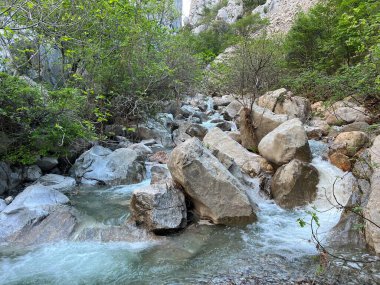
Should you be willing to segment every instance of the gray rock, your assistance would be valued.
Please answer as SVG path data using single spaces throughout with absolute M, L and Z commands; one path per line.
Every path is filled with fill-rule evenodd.
M 316 197 L 317 193 L 317 185 L 319 180 L 318 176 L 318 172 L 316 168 L 306 163 L 296 159 L 295 159 L 287 164 L 282 166 L 278 169 L 273 177 L 271 187 L 271 192 L 277 204 L 285 208 L 291 208 L 297 206 L 301 206 L 313 201 Z
M 76 183 L 75 179 L 71 177 L 66 177 L 61 175 L 53 174 L 46 174 L 38 179 L 36 182 L 37 183 L 63 193 L 73 191 L 71 190 L 75 189 Z
M 134 219 L 139 224 L 141 224 L 151 231 L 159 233 L 170 230 L 184 228 L 187 223 L 187 214 L 184 194 L 179 190 L 170 185 L 160 184 L 154 184 L 134 191 L 131 200 L 131 207 Z
M 198 137 L 201 141 L 206 134 L 208 130 L 206 128 L 199 124 L 191 124 L 186 128 L 185 133 L 192 137 Z
M 235 119 L 238 115 L 242 107 L 242 104 L 236 100 L 234 100 L 225 108 L 222 114 L 226 120 L 231 120 Z
M 40 167 L 42 171 L 49 171 L 56 167 L 58 164 L 58 159 L 53 157 L 42 157 L 36 162 L 37 166 L 39 166 Z
M 69 202 L 69 199 L 63 194 L 46 186 L 40 185 L 33 185 L 28 187 L 15 198 L 12 203 L 7 206 L 0 214 L 0 223 L 3 227 L 0 227 L 0 241 L 7 241 L 9 237 L 13 236 L 16 234 L 26 226 L 34 225 L 38 223 L 56 209 L 57 206 L 65 204 Z
M 15 188 L 21 184 L 22 178 L 22 171 L 12 171 L 12 170 L 8 164 L 4 162 L 0 162 L 0 195 L 4 194 L 6 192 Z
M 73 167 L 75 176 L 78 181 L 83 184 L 89 184 L 93 185 L 98 184 L 114 185 L 136 183 L 141 182 L 145 176 L 145 166 L 140 162 L 139 157 L 137 152 L 131 149 L 124 148 L 118 149 L 113 152 L 111 150 L 98 146 L 94 146 L 94 147 L 82 154 L 76 161 Z
M 274 163 L 277 165 L 281 165 L 287 163 L 295 158 L 305 161 L 310 161 L 311 157 L 311 153 L 308 142 L 308 138 L 300 120 L 296 118 L 285 122 L 264 137 L 260 142 L 258 148 L 260 154 L 269 161 Z
M 136 143 L 138 144 L 133 144 L 128 147 L 128 149 L 130 149 L 136 152 L 139 158 L 144 159 L 148 156 L 152 154 L 153 154 L 153 152 L 150 147 L 147 146 L 147 145 L 140 143 Z
M 35 181 L 42 176 L 42 170 L 36 165 L 31 165 L 33 166 L 28 166 L 23 169 L 23 175 L 25 180 L 29 182 L 31 182 Z
M 6 202 L 2 199 L 0 199 L 0 212 L 2 212 L 5 208 L 7 206 Z
M 250 223 L 256 220 L 256 216 L 253 207 L 256 209 L 255 205 L 251 205 L 244 191 L 244 187 L 212 154 L 209 150 L 205 148 L 197 138 L 191 138 L 179 146 L 174 149 L 170 156 L 168 166 L 174 181 L 180 184 L 193 203 L 195 211 L 200 218 L 212 220 L 216 224 L 241 224 Z
M 156 164 L 152 166 L 151 171 L 151 184 L 171 184 L 172 180 L 172 178 L 169 170 L 166 164 Z
M 156 142 L 160 143 L 166 147 L 172 147 L 173 143 L 171 135 L 171 125 L 173 122 L 172 116 L 171 118 L 167 113 L 166 116 L 162 115 L 155 119 L 151 119 L 147 121 L 144 125 L 138 127 L 137 132 L 137 136 L 142 140 L 150 139 L 154 139 Z

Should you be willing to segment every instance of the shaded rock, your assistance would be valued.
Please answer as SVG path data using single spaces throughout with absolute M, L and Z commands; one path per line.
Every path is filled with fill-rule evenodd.
M 226 120 L 232 120 L 236 118 L 238 116 L 241 109 L 243 107 L 241 103 L 236 100 L 234 100 L 225 108 L 222 114 Z
M 155 140 L 156 139 L 145 139 L 147 140 L 143 140 L 139 143 L 149 147 L 157 143 Z
M 292 119 L 282 124 L 264 137 L 260 142 L 258 148 L 260 154 L 269 161 L 274 163 L 277 165 L 281 165 L 287 163 L 295 158 L 305 161 L 309 161 L 311 158 L 311 154 L 306 133 L 302 125 L 302 122 L 298 119 Z
M 58 159 L 53 157 L 42 157 L 36 162 L 37 166 L 41 168 L 42 171 L 47 171 L 51 170 L 57 166 L 58 164 Z
M 240 167 L 243 172 L 253 177 L 258 175 L 263 172 L 272 172 L 273 170 L 272 166 L 268 162 L 267 160 L 262 157 L 247 150 L 242 146 L 231 138 L 228 135 L 218 128 L 214 128 L 208 132 L 204 139 L 204 144 L 213 152 L 222 153 L 233 161 Z
M 230 137 L 235 141 L 239 143 L 240 145 L 242 141 L 241 140 L 241 136 L 240 131 L 229 131 L 231 132 L 226 132 L 228 135 Z
M 256 104 L 261 107 L 268 109 L 273 112 L 277 114 L 286 114 L 291 119 L 295 118 L 299 118 L 304 123 L 307 119 L 311 111 L 311 105 L 308 99 L 303 97 L 295 96 L 290 92 L 283 88 L 277 90 L 268 92 L 256 100 Z
M 287 164 L 282 166 L 278 169 L 273 177 L 271 185 L 271 192 L 277 204 L 285 208 L 291 208 L 297 206 L 301 206 L 311 202 L 315 199 L 317 194 L 318 172 L 316 168 L 309 164 L 296 159 L 294 159 Z
M 199 124 L 191 124 L 186 128 L 185 133 L 191 136 L 192 137 L 198 137 L 201 141 L 206 134 L 208 130 L 206 128 Z
M 226 121 L 221 121 L 223 122 L 219 122 L 215 124 L 215 128 L 216 127 L 224 131 L 230 131 L 232 130 L 234 126 L 232 122 Z
M 118 149 L 113 152 L 111 150 L 98 146 L 94 146 L 94 147 L 82 154 L 76 161 L 73 167 L 75 176 L 78 181 L 83 184 L 92 184 L 90 185 L 101 184 L 111 185 L 124 184 L 137 183 L 143 180 L 145 176 L 145 166 L 139 161 L 138 153 L 131 149 L 124 148 Z
M 149 161 L 156 162 L 163 164 L 167 164 L 168 160 L 168 154 L 164 151 L 159 151 L 154 154 L 150 156 L 149 157 Z
M 356 159 L 356 160 L 353 167 L 352 172 L 355 176 L 356 177 L 361 179 L 365 179 L 369 181 L 373 173 L 373 170 L 371 164 L 371 157 L 369 149 L 365 149 L 364 151 L 360 152 L 360 153 Z
M 191 138 L 179 146 L 174 149 L 169 159 L 168 166 L 174 180 L 182 186 L 194 205 L 194 208 L 199 217 L 205 219 L 210 219 L 216 224 L 226 224 L 249 223 L 256 220 L 256 216 L 240 182 L 214 157 L 208 149 L 204 148 L 201 142 L 196 138 Z
M 329 156 L 329 158 L 331 163 L 344 171 L 350 171 L 351 169 L 351 162 L 349 157 L 341 153 L 337 152 L 336 152 Z
M 26 181 L 31 182 L 35 181 L 42 176 L 42 170 L 36 165 L 31 165 L 33 166 L 28 166 L 23 169 L 23 176 Z
M 213 105 L 218 107 L 222 106 L 226 106 L 230 104 L 233 100 L 234 102 L 234 96 L 232 95 L 224 95 L 221 97 L 213 97 Z
M 39 244 L 56 242 L 69 239 L 74 231 L 75 227 L 77 224 L 77 219 L 74 213 L 73 209 L 67 206 L 58 206 L 53 212 L 49 213 L 46 217 L 42 217 L 37 221 L 30 224 L 25 225 L 20 231 L 8 238 L 8 242 L 16 243 L 16 244 L 24 246 L 38 245 Z
M 178 189 L 171 185 L 159 184 L 154 184 L 135 190 L 133 193 L 131 200 L 131 207 L 134 219 L 138 225 L 142 225 L 151 231 L 159 233 L 175 229 L 179 229 L 185 227 L 187 223 L 187 214 L 184 194 Z
M 368 220 L 372 221 L 378 225 L 380 224 L 380 168 L 376 167 L 371 177 L 371 191 L 369 195 L 367 206 L 365 208 L 363 213 L 365 218 L 368 219 L 365 223 L 365 231 L 367 244 L 374 249 L 378 255 L 380 252 L 380 228 L 369 222 Z M 380 165 L 380 136 L 377 136 L 374 141 L 373 145 L 370 149 L 371 157 L 371 165 Z
M 354 156 L 369 140 L 368 136 L 363 132 L 357 131 L 354 131 L 350 132 L 344 132 L 339 134 L 335 139 L 331 147 L 331 151 L 334 152 L 339 152 L 350 157 Z
M 37 183 L 55 190 L 65 193 L 65 192 L 69 192 L 75 189 L 76 183 L 75 179 L 71 177 L 66 177 L 61 175 L 53 174 L 46 174 L 38 179 L 36 182 Z
M 136 131 L 137 135 L 141 140 L 150 139 L 155 139 L 155 141 L 160 143 L 166 147 L 172 147 L 173 145 L 171 134 L 171 125 L 173 122 L 173 118 L 170 116 L 162 114 L 159 114 L 156 120 L 152 119 L 148 120 L 144 125 L 138 127 Z
M 170 185 L 172 182 L 172 178 L 169 170 L 167 166 L 168 165 L 162 164 L 158 165 L 153 165 L 151 169 L 151 184 L 165 184 Z
M 154 154 L 155 153 L 160 152 L 165 150 L 165 147 L 161 144 L 153 144 L 155 145 L 151 145 L 150 148 Z

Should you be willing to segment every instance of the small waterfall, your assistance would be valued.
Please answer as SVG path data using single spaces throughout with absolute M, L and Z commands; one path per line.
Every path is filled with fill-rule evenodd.
M 209 112 L 213 111 L 214 105 L 213 98 L 211 97 L 209 97 L 207 103 L 207 112 Z

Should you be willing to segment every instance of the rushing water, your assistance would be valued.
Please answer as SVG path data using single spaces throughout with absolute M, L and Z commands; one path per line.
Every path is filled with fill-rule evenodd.
M 153 240 L 140 240 L 133 242 L 101 242 L 73 240 L 31 248 L 16 249 L 8 247 L 0 249 L 0 284 L 232 284 L 228 281 L 245 284 L 280 284 L 291 284 L 296 281 L 316 277 L 319 261 L 315 245 L 311 240 L 310 227 L 301 228 L 295 221 L 299 218 L 308 218 L 306 211 L 316 205 L 320 210 L 332 207 L 328 201 L 336 177 L 347 177 L 343 172 L 320 158 L 325 147 L 322 143 L 310 142 L 314 154 L 313 165 L 318 169 L 320 176 L 318 199 L 311 205 L 293 210 L 283 210 L 271 201 L 262 199 L 252 190 L 260 209 L 257 223 L 243 227 L 230 227 L 203 225 L 193 225 L 178 234 Z M 120 225 L 129 217 L 128 204 L 133 190 L 149 183 L 149 179 L 137 185 L 121 186 L 109 188 L 82 188 L 77 195 L 71 197 L 72 204 L 81 214 L 81 222 L 78 231 L 88 227 L 107 227 Z M 337 261 L 321 279 L 326 278 L 331 282 L 339 280 L 336 284 L 376 284 L 380 279 L 379 266 L 353 263 L 342 264 Z M 318 214 L 321 224 L 320 239 L 324 240 L 328 231 L 339 221 L 340 211 L 332 210 Z M 335 183 L 336 196 L 342 204 L 349 198 L 347 179 Z M 343 253 L 352 258 L 370 258 L 369 254 L 361 250 L 351 250 Z

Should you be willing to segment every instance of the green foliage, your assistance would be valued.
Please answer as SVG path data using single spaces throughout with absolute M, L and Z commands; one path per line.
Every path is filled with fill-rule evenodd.
M 14 141 L 2 158 L 8 161 L 29 164 L 34 162 L 38 155 L 47 155 L 49 154 L 62 155 L 66 153 L 71 143 L 78 138 L 90 138 L 92 135 L 92 124 L 84 120 L 80 117 L 81 111 L 86 102 L 86 97 L 81 95 L 77 90 L 71 88 L 67 88 L 56 91 L 46 91 L 37 87 L 32 87 L 26 82 L 20 78 L 8 75 L 0 72 L 0 130 Z
M 287 55 L 287 62 L 291 73 L 282 81 L 286 86 L 298 94 L 317 100 L 338 100 L 350 95 L 358 95 L 366 99 L 370 97 L 380 99 L 380 11 L 380 2 L 373 0 L 327 0 L 317 5 L 307 13 L 301 13 L 287 36 L 285 44 Z
M 257 7 L 266 3 L 266 0 L 243 0 L 243 4 L 244 10 L 247 14 L 249 14 Z

